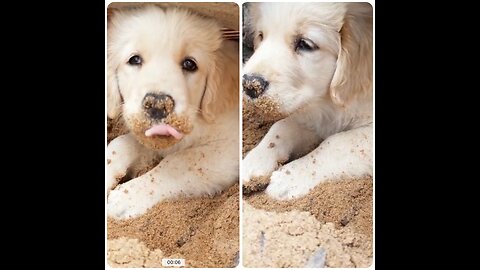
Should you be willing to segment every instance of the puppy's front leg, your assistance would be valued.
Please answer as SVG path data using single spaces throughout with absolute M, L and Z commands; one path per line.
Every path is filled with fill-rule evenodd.
M 150 208 L 156 204 L 166 199 L 179 197 L 183 195 L 190 197 L 217 193 L 238 180 L 238 141 L 236 143 L 230 141 L 228 145 L 206 146 L 200 146 L 173 153 L 165 157 L 154 169 L 143 175 L 119 186 L 110 192 L 108 199 L 107 214 L 112 217 L 121 219 L 125 218 L 134 217 L 143 214 Z
M 295 198 L 306 194 L 314 187 L 318 184 L 329 179 L 335 180 L 347 177 L 359 177 L 372 175 L 373 169 L 373 134 L 372 125 L 370 125 L 335 134 L 329 137 L 318 146 L 315 150 L 303 157 L 293 161 L 285 165 L 279 170 L 274 172 L 271 177 L 269 186 L 267 187 L 266 192 L 271 197 L 282 200 Z
M 110 142 L 107 148 L 107 181 L 106 185 L 107 193 L 117 185 L 121 178 L 127 174 L 127 171 L 133 167 L 138 167 L 144 165 L 150 160 L 155 159 L 156 153 L 144 147 L 130 134 L 121 135 Z
M 242 162 L 242 183 L 248 182 L 253 177 L 269 176 L 274 170 L 278 168 L 279 164 L 288 160 L 291 156 L 308 151 L 313 146 L 318 144 L 321 139 L 312 131 L 307 129 L 296 122 L 294 117 L 289 117 L 275 123 L 257 146 L 248 153 Z

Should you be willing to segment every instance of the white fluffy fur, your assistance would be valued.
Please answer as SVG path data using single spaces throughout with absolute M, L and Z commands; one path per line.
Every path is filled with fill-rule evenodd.
M 108 25 L 107 105 L 108 117 L 115 118 L 121 113 L 128 122 L 128 116 L 140 112 L 142 100 L 145 94 L 153 90 L 169 94 L 175 101 L 175 114 L 187 116 L 193 123 L 193 131 L 172 147 L 161 150 L 148 149 L 140 144 L 132 134 L 120 136 L 112 141 L 107 148 L 107 191 L 108 195 L 107 212 L 110 217 L 125 218 L 132 217 L 145 213 L 148 208 L 163 200 L 182 196 L 199 196 L 218 192 L 238 181 L 238 43 L 222 40 L 220 28 L 215 21 L 201 17 L 183 9 L 162 9 L 152 6 L 144 8 L 114 13 Z M 153 159 L 164 158 L 155 168 L 144 174 L 118 186 L 118 179 L 130 172 L 141 169 Z M 182 71 L 181 62 L 187 56 L 195 58 L 199 69 L 193 73 Z M 144 61 L 141 68 L 129 66 L 126 62 L 134 54 L 140 54 Z M 206 88 L 203 100 L 201 95 Z
M 244 74 L 261 74 L 270 84 L 264 95 L 278 103 L 282 112 L 289 116 L 275 123 L 259 144 L 243 160 L 241 177 L 243 182 L 248 182 L 253 177 L 273 175 L 266 191 L 270 196 L 279 199 L 290 199 L 304 195 L 321 181 L 372 175 L 373 171 L 373 126 L 372 29 L 372 7 L 365 3 L 252 3 L 250 7 L 251 17 L 246 20 L 250 33 L 254 35 L 255 51 L 244 67 Z M 293 44 L 298 37 L 307 38 L 314 42 L 320 49 L 313 51 L 295 51 Z M 296 159 L 278 169 L 277 163 L 289 159 Z M 313 145 L 319 145 L 312 151 L 308 153 Z M 268 147 L 273 141 L 275 148 Z M 258 34 L 263 33 L 263 40 Z

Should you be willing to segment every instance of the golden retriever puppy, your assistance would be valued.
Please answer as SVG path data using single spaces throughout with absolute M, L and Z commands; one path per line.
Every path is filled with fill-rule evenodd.
M 371 5 L 367 3 L 251 3 L 249 10 L 250 17 L 245 22 L 253 38 L 255 51 L 243 68 L 243 86 L 244 98 L 269 118 L 279 121 L 274 124 L 259 144 L 247 154 L 242 163 L 241 179 L 245 183 L 256 177 L 270 176 L 270 183 L 265 192 L 276 199 L 289 199 L 302 196 L 322 181 L 373 175 L 373 119 L 372 36 L 373 14 Z M 277 164 L 292 160 L 279 169 Z
M 107 148 L 107 215 L 116 218 L 129 218 L 145 213 L 148 208 L 163 200 L 183 196 L 198 196 L 216 193 L 238 181 L 239 168 L 238 123 L 238 42 L 223 40 L 220 26 L 214 20 L 199 16 L 187 10 L 174 8 L 164 9 L 152 6 L 114 13 L 108 24 L 107 66 L 107 113 L 111 119 L 121 114 L 130 132 L 111 141 Z M 120 179 L 142 169 L 160 158 L 160 163 L 148 172 L 123 184 L 119 184 Z

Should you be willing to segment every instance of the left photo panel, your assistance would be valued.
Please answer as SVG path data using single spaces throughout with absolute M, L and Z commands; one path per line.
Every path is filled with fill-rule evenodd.
M 135 268 L 178 266 L 201 268 L 229 268 L 238 266 L 239 254 L 239 27 L 239 6 L 235 3 L 122 3 L 112 2 L 106 9 L 106 65 L 107 131 L 105 196 L 106 222 L 106 262 L 110 267 Z

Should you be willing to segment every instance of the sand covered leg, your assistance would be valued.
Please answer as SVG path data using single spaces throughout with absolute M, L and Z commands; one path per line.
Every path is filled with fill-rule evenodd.
M 254 177 L 262 177 L 269 176 L 274 170 L 278 168 L 279 164 L 285 162 L 293 155 L 306 151 L 312 145 L 318 144 L 320 140 L 313 131 L 307 130 L 295 121 L 293 116 L 279 121 L 274 124 L 259 144 L 248 153 L 242 162 L 242 173 L 241 175 L 242 183 L 247 183 Z
M 132 134 L 126 134 L 118 137 L 111 141 L 107 148 L 107 193 L 116 186 L 122 177 L 126 175 L 128 170 L 134 166 L 143 165 L 137 163 L 143 163 L 155 157 L 155 153 L 147 149 L 138 143 Z
M 283 166 L 280 170 L 273 172 L 266 193 L 270 196 L 277 199 L 284 200 L 299 197 L 308 193 L 310 189 L 322 182 L 329 179 L 334 180 L 349 177 L 359 177 L 369 175 L 371 176 L 373 172 L 373 134 L 372 125 L 367 126 L 339 133 L 328 138 L 319 145 L 315 150 L 303 157 L 293 161 Z
M 238 180 L 238 143 L 228 142 L 228 144 L 224 143 L 220 143 L 215 146 L 209 145 L 204 145 L 199 147 L 186 149 L 166 156 L 156 167 L 147 173 L 123 184 L 119 185 L 116 189 L 111 191 L 107 203 L 107 215 L 119 219 L 134 217 L 143 214 L 150 208 L 156 204 L 166 199 L 177 198 L 182 195 L 189 196 L 199 196 L 205 194 L 214 194 L 229 186 Z

